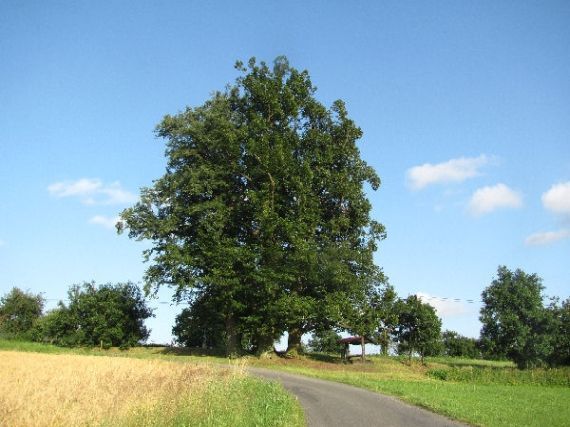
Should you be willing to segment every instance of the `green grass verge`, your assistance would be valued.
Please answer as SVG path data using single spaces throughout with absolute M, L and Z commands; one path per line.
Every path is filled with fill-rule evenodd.
M 394 379 L 384 380 L 374 373 L 358 373 L 351 371 L 320 371 L 296 368 L 287 371 L 317 378 L 340 382 L 375 391 L 396 396 L 410 403 L 470 424 L 484 426 L 568 426 L 570 421 L 570 387 L 553 387 L 533 385 L 516 385 L 460 383 L 429 379 L 413 380 Z
M 141 427 L 184 426 L 209 427 L 217 427 L 232 426 L 239 427 L 262 426 L 289 427 L 300 427 L 305 425 L 304 414 L 295 398 L 285 393 L 279 384 L 249 377 L 231 379 L 227 382 L 214 382 L 209 385 L 207 391 L 200 396 L 190 396 L 181 399 L 180 403 L 174 408 L 167 405 L 143 409 L 125 418 L 108 420 L 103 426 Z

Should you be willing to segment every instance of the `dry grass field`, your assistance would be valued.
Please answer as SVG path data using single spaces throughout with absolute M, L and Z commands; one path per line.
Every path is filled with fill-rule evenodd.
M 161 418 L 164 422 L 178 410 L 181 398 L 194 400 L 194 409 L 199 409 L 203 395 L 212 382 L 229 380 L 244 373 L 222 369 L 215 369 L 209 365 L 184 364 L 152 360 L 68 355 L 53 355 L 2 351 L 0 355 L 0 426 L 67 426 L 90 425 L 127 425 L 137 423 L 146 424 L 144 414 L 148 415 L 149 424 L 155 424 L 153 414 L 159 409 Z

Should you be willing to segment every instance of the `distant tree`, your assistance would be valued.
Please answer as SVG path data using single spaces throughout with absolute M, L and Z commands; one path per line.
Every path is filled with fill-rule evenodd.
M 0 334 L 8 337 L 21 338 L 30 338 L 33 329 L 37 321 L 41 317 L 45 301 L 41 294 L 34 294 L 30 292 L 25 292 L 15 286 L 9 293 L 0 298 Z
M 519 269 L 513 272 L 504 266 L 499 266 L 497 273 L 497 277 L 482 293 L 483 306 L 480 312 L 480 319 L 482 323 L 481 338 L 486 347 L 486 351 L 497 357 L 504 356 L 514 361 L 520 369 L 547 364 L 553 349 L 552 318 L 543 305 L 543 287 L 541 278 L 535 274 L 528 274 Z
M 441 343 L 440 339 L 441 331 L 441 320 L 438 318 L 434 308 L 430 305 L 421 301 L 416 295 L 412 295 L 399 303 L 399 318 L 398 325 L 396 329 L 396 335 L 398 342 L 398 352 L 401 354 L 408 354 L 411 360 L 413 353 L 418 353 L 423 364 L 425 356 L 438 354 L 441 350 Z
M 312 336 L 308 343 L 308 347 L 311 352 L 316 352 L 334 354 L 340 354 L 345 346 L 338 341 L 342 338 L 338 333 L 333 330 L 327 330 L 315 331 Z
M 465 337 L 454 331 L 447 330 L 442 333 L 443 351 L 446 356 L 475 358 L 480 357 L 480 351 L 478 347 L 478 339 Z
M 94 282 L 78 285 L 73 285 L 68 292 L 68 305 L 60 303 L 59 308 L 48 314 L 42 323 L 38 339 L 46 341 L 51 341 L 57 344 L 64 345 L 113 346 L 126 347 L 135 345 L 147 339 L 149 332 L 144 325 L 144 320 L 152 316 L 152 310 L 147 307 L 145 300 L 137 286 L 130 282 L 97 286 Z

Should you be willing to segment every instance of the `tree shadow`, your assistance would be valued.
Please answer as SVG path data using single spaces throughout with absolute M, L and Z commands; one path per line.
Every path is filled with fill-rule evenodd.
M 223 351 L 216 349 L 209 349 L 185 347 L 175 347 L 170 346 L 161 348 L 160 354 L 175 356 L 186 356 L 209 357 L 223 357 L 226 355 Z
M 340 356 L 336 356 L 331 354 L 325 353 L 306 353 L 305 356 L 309 359 L 320 362 L 331 363 L 339 364 L 343 362 Z

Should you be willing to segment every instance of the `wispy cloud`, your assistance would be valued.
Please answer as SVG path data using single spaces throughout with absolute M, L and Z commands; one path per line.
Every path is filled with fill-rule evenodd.
M 120 219 L 120 217 L 119 216 L 113 217 L 108 217 L 101 215 L 97 215 L 90 218 L 89 223 L 101 226 L 107 229 L 111 230 L 115 229 L 115 226 Z
M 434 164 L 428 163 L 408 169 L 407 174 L 408 185 L 414 190 L 420 190 L 432 184 L 445 183 L 458 183 L 480 175 L 480 168 L 489 163 L 490 161 L 489 157 L 483 155 L 471 158 L 465 157 L 451 159 L 445 162 Z
M 465 302 L 452 299 L 437 297 L 431 295 L 423 292 L 419 292 L 415 294 L 422 302 L 427 303 L 434 307 L 437 313 L 441 317 L 450 317 L 463 315 L 471 312 L 472 311 Z
M 545 208 L 553 213 L 570 216 L 570 181 L 554 185 L 542 195 L 542 203 Z
M 5 246 L 6 244 L 6 242 L 1 239 L 0 240 L 0 247 Z
M 498 209 L 509 208 L 519 208 L 523 206 L 522 195 L 518 192 L 501 183 L 491 186 L 482 187 L 475 191 L 470 200 L 468 206 L 470 213 L 477 216 L 492 212 Z
M 525 239 L 525 244 L 528 246 L 536 246 L 552 244 L 558 241 L 570 238 L 570 230 L 566 229 L 555 231 L 541 232 L 533 234 L 529 236 Z
M 105 184 L 99 179 L 83 178 L 75 181 L 64 181 L 54 183 L 48 186 L 48 192 L 53 196 L 57 198 L 72 197 L 78 198 L 83 204 L 90 205 L 101 205 L 122 204 L 131 203 L 136 201 L 136 196 L 130 192 L 122 188 L 119 182 L 114 182 L 110 184 Z

